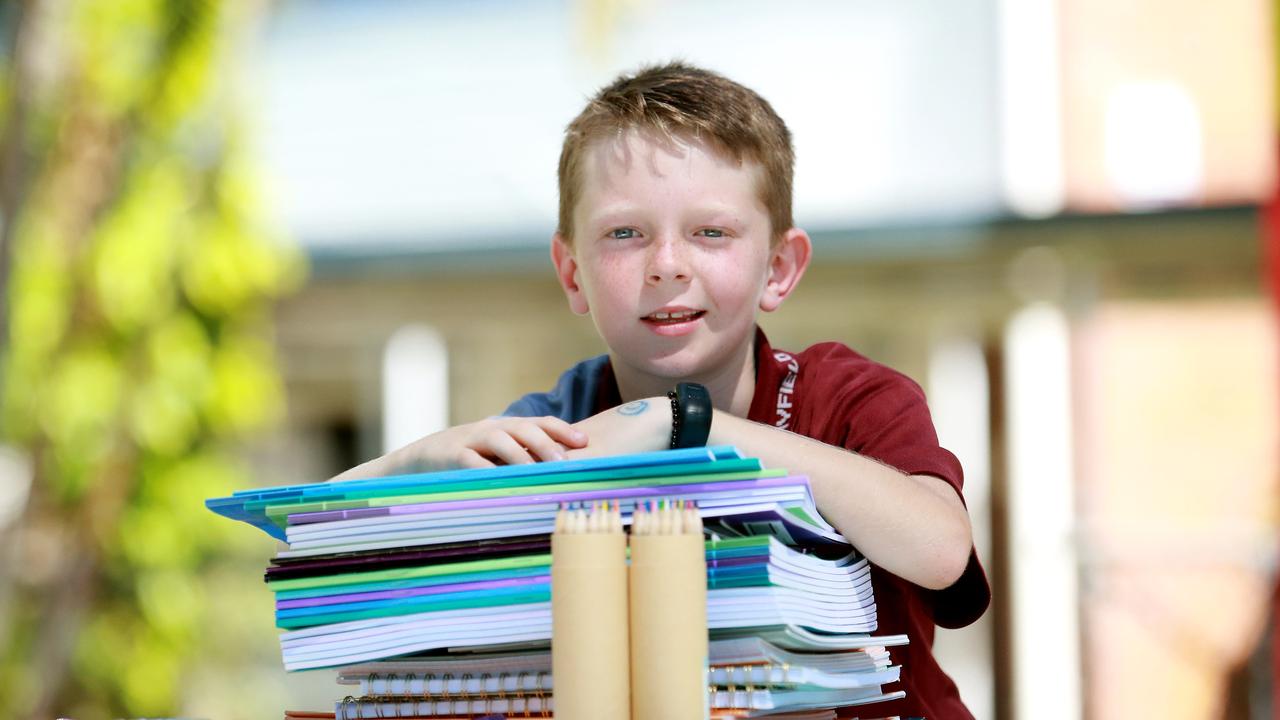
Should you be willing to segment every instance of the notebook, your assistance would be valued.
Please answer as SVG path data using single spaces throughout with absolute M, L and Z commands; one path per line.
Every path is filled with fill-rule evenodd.
M 338 553 L 317 557 L 287 558 L 274 558 L 263 577 L 267 582 L 284 579 L 323 576 L 371 570 L 422 566 L 441 562 L 508 557 L 525 554 L 547 554 L 550 550 L 549 535 L 536 535 L 473 541 L 452 542 L 415 548 L 391 548 L 349 553 Z
M 714 470 L 716 460 L 743 459 L 733 447 L 705 447 L 617 456 L 404 475 L 370 479 L 327 482 L 236 491 L 231 497 L 208 499 L 205 506 L 216 513 L 251 524 L 279 539 L 285 539 L 279 508 L 296 508 L 295 512 L 323 511 L 342 508 L 328 508 L 323 503 L 339 503 L 354 499 L 357 507 L 368 507 L 367 497 L 393 496 L 433 490 L 459 492 L 563 482 L 570 473 L 595 473 L 602 477 L 618 477 L 646 472 L 654 476 L 666 471 L 694 473 Z M 278 508 L 270 517 L 267 508 Z
M 280 559 L 293 559 L 340 553 L 351 553 L 526 536 L 550 535 L 556 510 L 564 503 L 601 492 L 582 493 L 564 492 L 545 496 L 524 496 L 507 505 L 477 508 L 471 503 L 441 503 L 431 510 L 411 515 L 396 515 L 309 525 L 289 526 L 285 531 L 291 549 L 277 554 Z M 645 485 L 608 490 L 621 506 L 624 522 L 628 526 L 635 504 L 660 495 L 676 501 L 695 501 L 707 530 L 728 537 L 771 534 L 789 544 L 846 553 L 849 547 L 846 539 L 817 515 L 805 477 L 772 477 L 677 485 L 664 487 Z M 536 504 L 519 504 L 532 498 L 539 500 Z
M 517 694 L 513 696 L 496 696 L 480 695 L 471 697 L 431 700 L 410 698 L 394 699 L 374 698 L 347 698 L 337 703 L 335 714 L 336 720 L 352 720 L 370 718 L 403 718 L 449 716 L 461 714 L 529 716 L 550 717 L 553 710 L 552 700 L 546 696 Z
M 522 715 L 554 713 L 554 698 L 534 690 L 529 693 L 495 694 L 482 693 L 446 699 L 425 699 L 420 697 L 376 696 L 343 699 L 336 704 L 335 717 L 339 720 L 352 720 L 370 718 L 406 718 L 456 715 L 460 713 L 489 714 L 518 714 Z M 903 691 L 884 693 L 878 687 L 834 690 L 742 689 L 717 689 L 707 693 L 711 710 L 726 710 L 741 709 L 749 711 L 744 717 L 754 717 L 810 709 L 821 710 L 887 701 L 906 697 Z
M 338 673 L 337 682 L 342 685 L 358 686 L 358 695 L 415 695 L 469 692 L 552 690 L 551 654 L 544 650 L 486 655 L 443 656 L 376 662 L 344 667 Z M 784 650 L 757 638 L 714 640 L 709 645 L 710 668 L 708 684 L 725 686 L 806 686 L 834 689 L 867 687 L 899 680 L 899 668 L 891 667 L 888 653 L 883 645 L 839 653 L 797 653 Z
M 478 609 L 542 602 L 550 598 L 549 555 L 526 555 L 501 558 L 272 581 L 268 584 L 277 595 L 277 623 L 283 630 L 470 608 Z M 718 540 L 705 543 L 709 597 L 709 620 L 713 629 L 758 625 L 799 624 L 830 632 L 864 632 L 874 628 L 874 609 L 868 563 L 853 552 L 838 560 L 825 560 L 800 553 L 767 536 Z
M 767 711 L 749 711 L 730 709 L 712 709 L 709 716 L 711 720 L 733 720 L 737 718 L 751 718 L 767 716 L 773 720 L 835 720 L 837 716 L 834 711 L 825 709 L 791 712 Z M 516 720 L 524 718 L 552 717 L 550 708 L 540 713 L 530 712 L 515 714 L 481 713 L 458 715 L 384 715 L 380 717 L 397 717 L 403 720 L 420 720 L 427 717 L 433 720 Z M 333 713 L 318 713 L 287 711 L 285 716 L 286 720 L 297 719 L 357 717 L 355 713 L 344 715 Z M 370 707 L 374 718 L 381 710 Z M 887 718 L 881 720 L 899 720 L 896 718 Z M 360 713 L 359 717 L 369 717 Z

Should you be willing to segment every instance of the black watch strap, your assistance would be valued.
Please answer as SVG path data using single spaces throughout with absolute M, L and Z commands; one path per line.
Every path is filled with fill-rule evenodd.
M 698 447 L 705 446 L 709 436 L 712 417 L 712 404 L 709 394 L 704 386 L 696 383 L 681 382 L 677 384 L 676 389 L 667 394 L 672 403 L 672 428 L 671 449 Z

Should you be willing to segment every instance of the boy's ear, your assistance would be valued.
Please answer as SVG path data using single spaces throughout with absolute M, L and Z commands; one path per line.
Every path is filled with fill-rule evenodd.
M 582 315 L 588 314 L 589 308 L 585 294 L 579 283 L 579 269 L 572 249 L 559 232 L 553 235 L 551 246 L 551 258 L 553 262 L 558 280 L 567 297 L 571 309 L 575 314 Z
M 793 227 L 785 232 L 783 236 L 772 250 L 766 283 L 759 305 L 761 311 L 770 312 L 776 310 L 794 289 L 807 268 L 812 254 L 811 240 L 804 230 Z

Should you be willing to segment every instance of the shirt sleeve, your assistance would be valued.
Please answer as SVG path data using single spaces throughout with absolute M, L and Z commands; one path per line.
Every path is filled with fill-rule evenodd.
M 596 392 L 596 388 L 601 369 L 608 357 L 602 355 L 579 363 L 563 373 L 551 391 L 526 394 L 514 402 L 503 412 L 502 416 L 529 417 L 554 416 L 569 422 L 577 422 L 590 416 Z
M 940 446 L 923 391 L 915 382 L 904 376 L 893 373 L 860 392 L 855 392 L 840 405 L 846 412 L 844 447 L 889 465 L 909 475 L 929 475 L 940 478 L 952 486 L 963 504 L 963 470 L 954 454 Z M 990 604 L 991 595 L 989 583 L 975 550 L 971 548 L 966 568 L 955 584 L 940 590 L 924 590 L 924 596 L 932 609 L 935 623 L 943 628 L 960 628 L 976 621 Z
M 910 475 L 931 475 L 942 479 L 954 488 L 962 501 L 963 473 L 960 463 L 953 453 L 940 446 L 922 390 L 913 380 L 895 373 L 866 386 L 849 391 L 839 405 L 846 419 L 840 444 L 850 450 L 882 462 Z

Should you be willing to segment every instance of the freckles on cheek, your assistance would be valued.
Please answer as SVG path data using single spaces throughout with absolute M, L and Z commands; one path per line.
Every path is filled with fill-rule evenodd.
M 734 308 L 746 305 L 754 305 L 756 295 L 764 286 L 765 275 L 762 270 L 756 263 L 739 258 L 725 260 L 713 277 L 707 279 L 715 288 L 712 294 L 716 299 L 719 309 Z
M 587 261 L 582 267 L 582 276 L 589 293 L 593 298 L 593 304 L 609 303 L 609 289 L 617 287 L 620 279 L 620 265 L 616 259 L 602 256 L 596 256 Z
M 623 278 L 626 271 L 626 265 L 621 257 L 615 254 L 605 254 L 596 258 L 594 265 L 596 275 L 604 282 L 615 282 Z
M 751 284 L 750 280 L 756 278 L 759 274 L 754 264 L 739 258 L 733 258 L 720 261 L 718 276 L 721 284 L 746 286 Z

